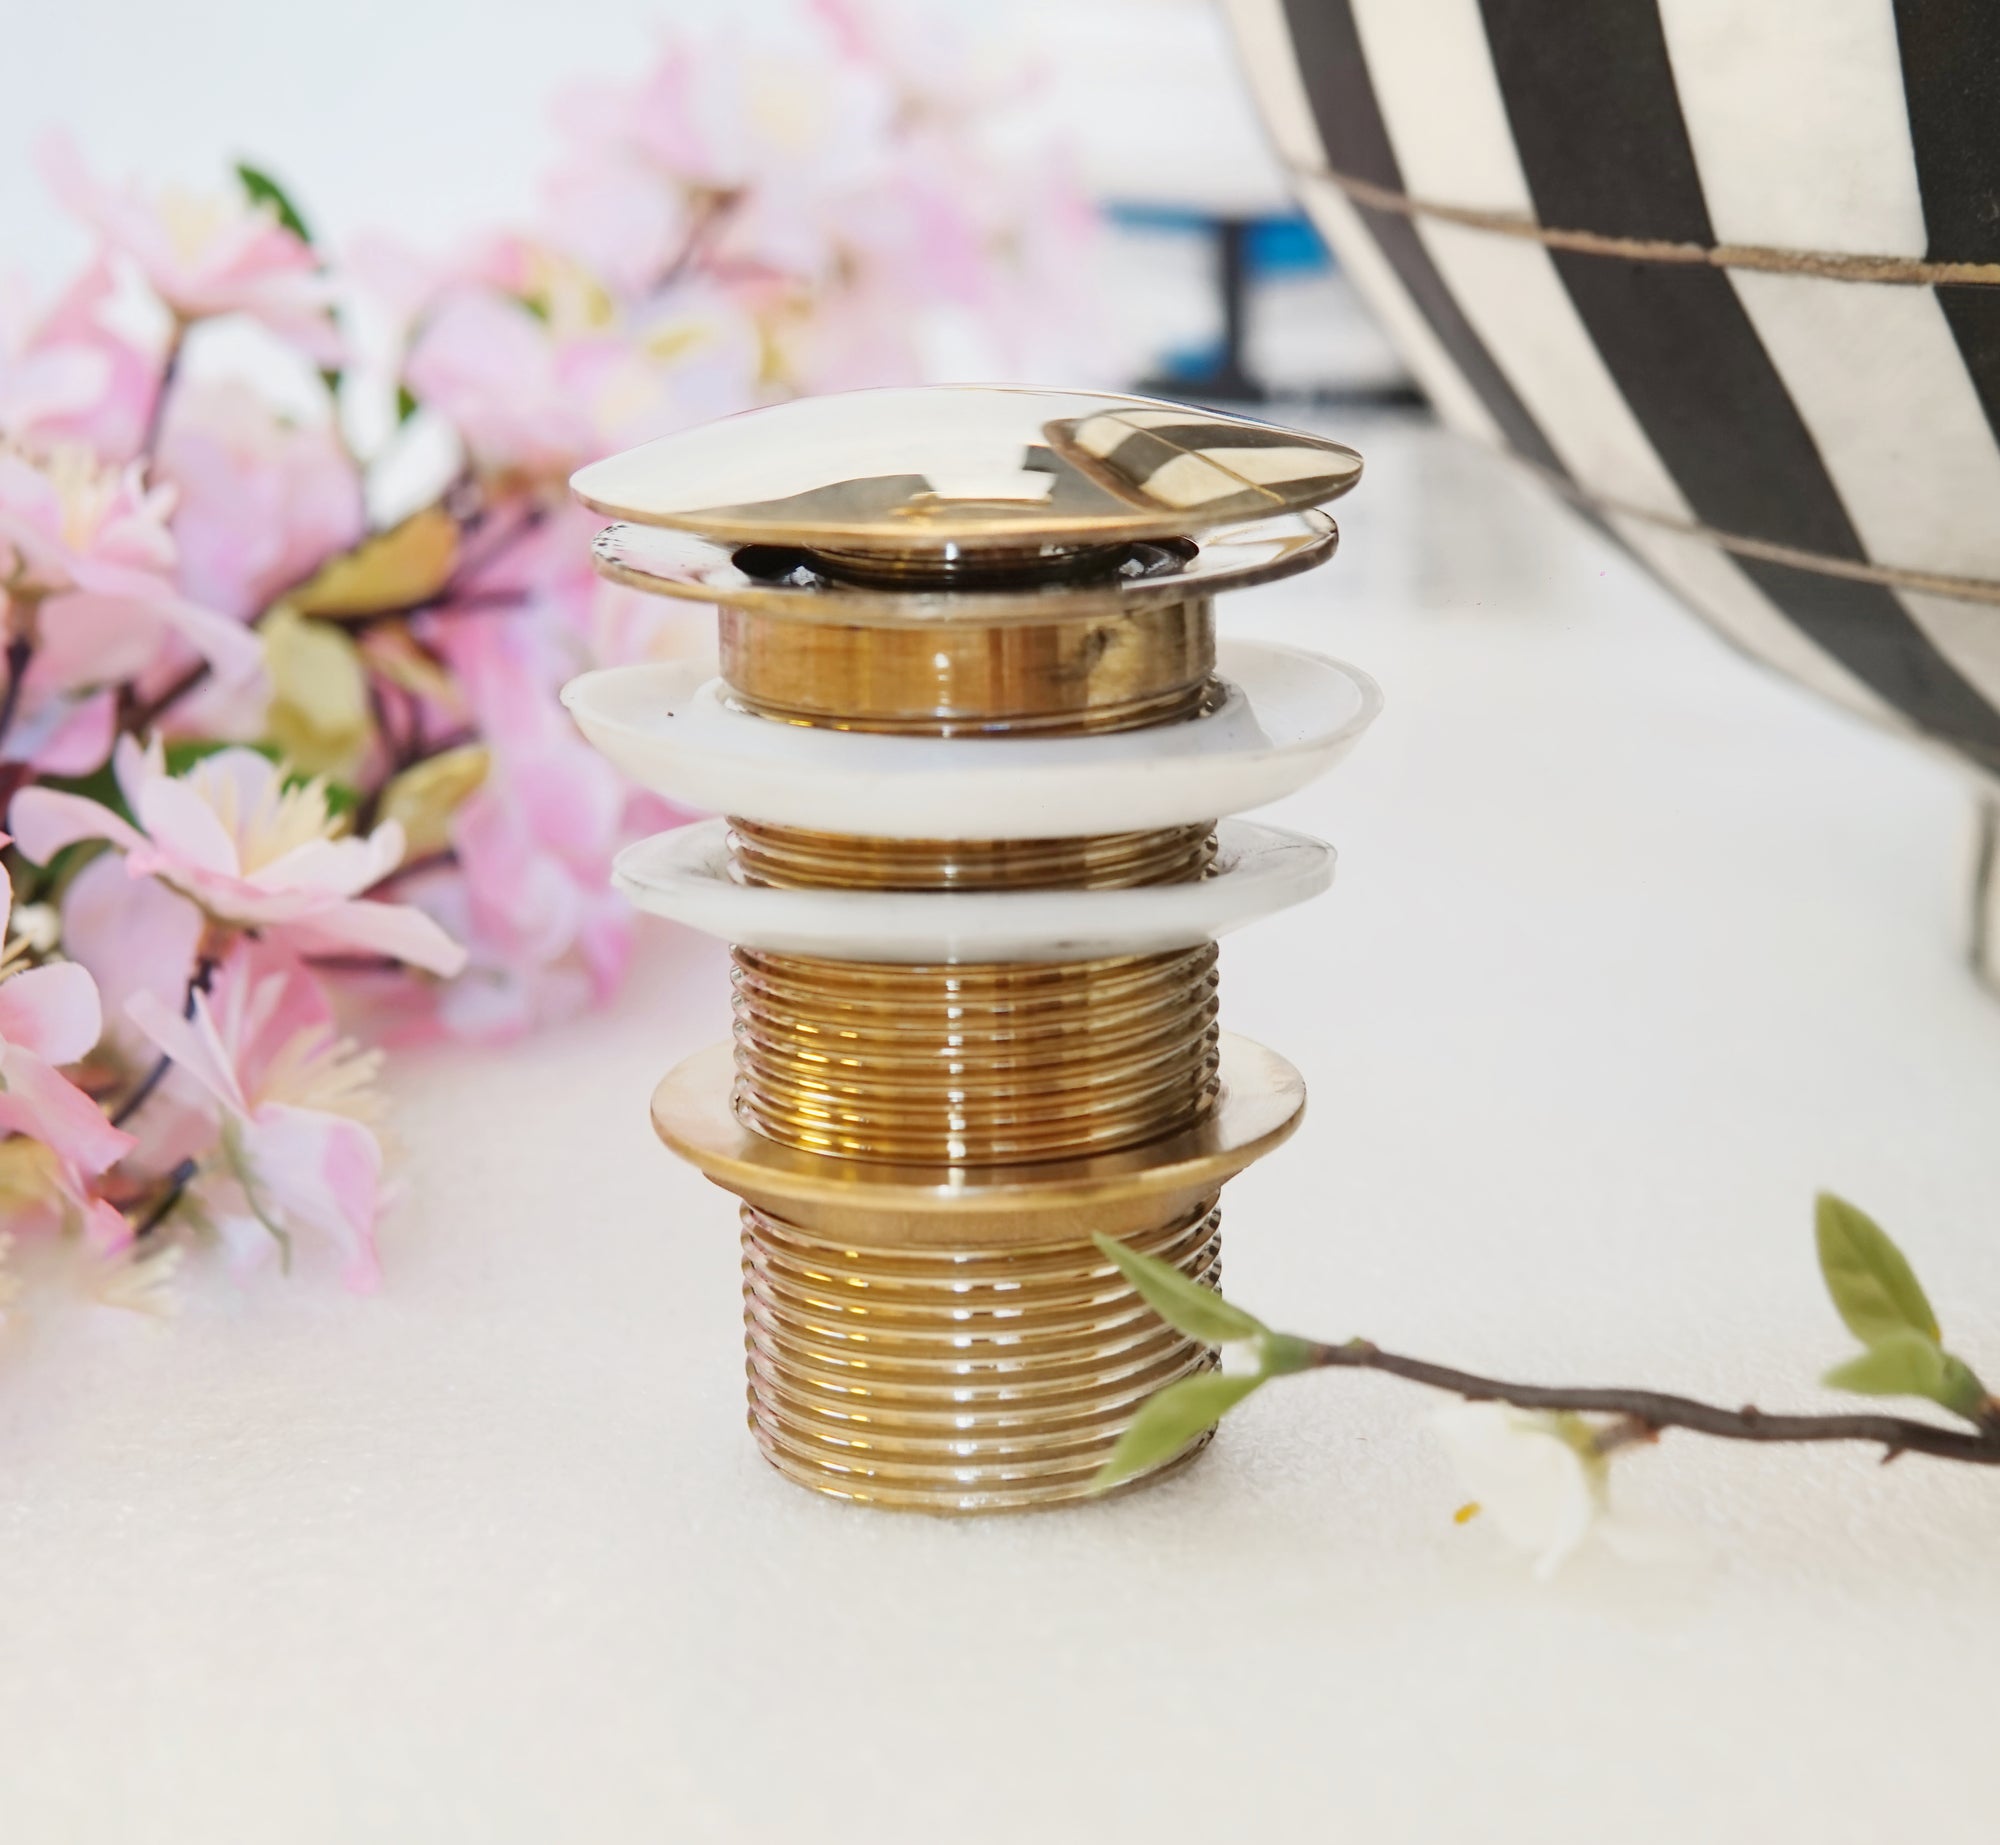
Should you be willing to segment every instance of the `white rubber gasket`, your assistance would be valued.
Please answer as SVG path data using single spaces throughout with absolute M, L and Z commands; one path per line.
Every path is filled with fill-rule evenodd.
M 1218 646 L 1218 668 L 1228 694 L 1207 716 L 1148 729 L 1079 737 L 910 737 L 817 729 L 765 719 L 733 707 L 722 683 L 677 664 L 626 666 L 586 674 L 564 687 L 563 699 L 589 741 L 635 780 L 686 807 L 803 829 L 891 838 L 963 839 L 1057 838 L 1175 826 L 1247 811 L 1293 793 L 1336 764 L 1380 712 L 1382 693 L 1364 672 L 1323 656 L 1270 644 L 1235 641 Z
M 1316 895 L 1331 883 L 1335 855 L 1330 847 L 1309 837 L 1244 821 L 1225 821 L 1217 828 L 1218 850 L 1212 874 L 1198 882 L 1100 890 L 915 892 L 781 889 L 740 884 L 731 879 L 727 823 L 716 819 L 656 835 L 619 853 L 612 882 L 639 907 L 742 947 L 832 959 L 913 964 L 1062 961 L 1161 951 L 1198 944 Z

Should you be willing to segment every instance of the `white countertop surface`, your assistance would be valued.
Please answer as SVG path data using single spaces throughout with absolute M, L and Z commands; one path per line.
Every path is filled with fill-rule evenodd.
M 1424 1424 L 1426 1393 L 1376 1378 L 1316 1375 L 1261 1394 L 1198 1467 L 1160 1489 L 1082 1511 L 972 1523 L 888 1516 L 814 1499 L 763 1467 L 743 1426 L 733 1206 L 652 1142 L 644 1104 L 656 1076 L 725 1025 L 723 955 L 661 927 L 624 1004 L 512 1053 L 407 1056 L 396 1077 L 411 1194 L 384 1236 L 389 1282 L 379 1299 L 210 1279 L 169 1329 L 111 1314 L 40 1320 L 0 1345 L 0 1827 L 8 1841 L 1074 1840 L 1267 1836 L 1454 1842 L 1991 1841 L 1992 1660 L 2000 1656 L 2000 1478 L 1858 1451 L 1746 1450 L 1674 1436 L 1619 1470 L 1628 1506 L 1710 1532 L 1714 1559 L 1644 1570 L 1592 1553 L 1544 1587 L 1475 1520 Z M 1335 891 L 1225 947 L 1225 1022 L 1297 1060 L 1314 1098 L 1303 1134 L 1228 1193 L 1230 1291 L 1280 1324 L 1534 1379 L 1642 1383 L 1776 1406 L 1827 1402 L 1811 1380 L 1848 1348 L 1812 1266 L 1809 1197 L 1831 1184 L 1875 1212 L 1912 1253 L 1960 1350 L 2000 1374 L 2000 1019 L 1959 964 L 1953 877 L 1965 804 L 1948 771 L 1742 665 L 1617 556 L 1509 473 L 1419 424 L 1343 421 L 1371 465 L 1331 569 L 1228 602 L 1226 628 L 1340 652 L 1385 683 L 1389 711 L 1344 768 L 1270 817 L 1330 836 L 1343 854 Z

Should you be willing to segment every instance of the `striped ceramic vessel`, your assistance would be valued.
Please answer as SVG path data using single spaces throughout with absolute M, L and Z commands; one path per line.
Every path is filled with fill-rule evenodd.
M 1961 0 L 1229 0 L 1259 103 L 1302 197 L 1449 422 L 1520 457 L 1618 539 L 1734 643 L 1840 704 L 1945 747 L 1974 771 L 1984 814 L 1975 896 L 1975 953 L 1988 979 L 2000 979 L 2000 606 L 2000 5 Z

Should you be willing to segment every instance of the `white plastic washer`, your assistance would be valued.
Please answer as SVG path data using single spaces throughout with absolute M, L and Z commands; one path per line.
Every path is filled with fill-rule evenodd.
M 657 835 L 625 848 L 615 862 L 613 882 L 639 907 L 743 947 L 833 959 L 914 964 L 1061 961 L 1167 950 L 1197 944 L 1316 895 L 1331 883 L 1335 857 L 1330 847 L 1307 836 L 1237 820 L 1220 824 L 1214 871 L 1201 881 L 1124 889 L 918 892 L 778 889 L 737 883 L 730 875 L 726 822 L 715 819 Z
M 1228 693 L 1214 712 L 1185 722 L 1134 731 L 1061 738 L 1018 736 L 933 738 L 836 731 L 770 721 L 732 706 L 722 681 L 697 679 L 698 669 L 676 664 L 631 665 L 585 674 L 565 687 L 562 697 L 589 741 L 634 779 L 685 806 L 776 825 L 888 838 L 987 839 L 1071 837 L 1186 824 L 1263 806 L 1303 787 L 1341 759 L 1381 709 L 1381 692 L 1369 676 L 1339 661 L 1285 647 L 1240 641 L 1220 644 L 1217 663 Z

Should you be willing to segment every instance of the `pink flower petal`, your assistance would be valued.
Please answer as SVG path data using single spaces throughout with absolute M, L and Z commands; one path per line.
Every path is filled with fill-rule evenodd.
M 214 808 L 187 781 L 171 778 L 149 779 L 138 791 L 134 804 L 136 817 L 150 839 L 167 857 L 191 868 L 234 878 L 241 872 L 236 844 Z
M 403 830 L 393 819 L 379 826 L 365 838 L 311 839 L 252 873 L 248 881 L 261 889 L 313 891 L 339 897 L 351 897 L 373 886 L 397 866 L 403 857 Z
M 109 1255 L 120 1253 L 133 1242 L 133 1225 L 123 1214 L 103 1199 L 91 1196 L 85 1198 L 83 1205 L 83 1232 L 86 1239 L 100 1254 Z
M 107 690 L 70 707 L 33 752 L 32 765 L 41 773 L 63 776 L 86 776 L 102 766 L 110 755 L 116 733 L 116 694 Z
M 330 1237 L 346 1256 L 343 1279 L 354 1291 L 370 1291 L 379 1284 L 380 1268 L 374 1242 L 381 1166 L 381 1145 L 365 1125 L 344 1117 L 282 1103 L 263 1106 L 243 1139 L 259 1201 L 284 1224 L 308 1226 Z
M 154 1045 L 234 1115 L 247 1117 L 249 1109 L 227 1051 L 218 1035 L 205 999 L 197 998 L 194 1019 L 183 1017 L 150 992 L 139 992 L 127 1000 L 126 1013 Z
M 0 984 L 0 1035 L 9 1045 L 23 1047 L 56 1066 L 77 1062 L 94 1048 L 103 1030 L 99 992 L 87 969 L 70 961 L 29 969 Z
M 230 617 L 201 606 L 183 597 L 171 596 L 153 603 L 163 620 L 208 661 L 221 682 L 234 685 L 250 681 L 263 670 L 263 648 L 255 633 Z
M 157 735 L 144 748 L 131 735 L 122 735 L 114 747 L 113 758 L 114 776 L 128 811 L 136 811 L 138 793 L 148 780 L 165 774 L 164 747 Z
M 463 970 L 468 952 L 425 912 L 414 907 L 367 900 L 344 901 L 286 926 L 287 941 L 303 953 L 378 954 L 451 978 Z
M 7 821 L 21 851 L 35 864 L 45 865 L 63 848 L 82 840 L 105 839 L 127 852 L 144 845 L 144 837 L 113 811 L 85 797 L 36 786 L 21 790 L 13 799 Z
M 136 1144 L 132 1136 L 112 1126 L 97 1104 L 36 1055 L 19 1045 L 9 1045 L 0 1056 L 0 1078 L 4 1078 L 4 1092 L 0 1092 L 0 1127 L 39 1138 L 85 1173 L 93 1175 L 113 1164 Z
M 116 854 L 103 854 L 72 879 L 62 899 L 62 934 L 66 954 L 94 975 L 110 1032 L 123 1046 L 134 1033 L 126 1014 L 126 1001 L 139 991 L 149 991 L 178 1011 L 205 923 L 195 904 L 157 880 L 131 878 Z

